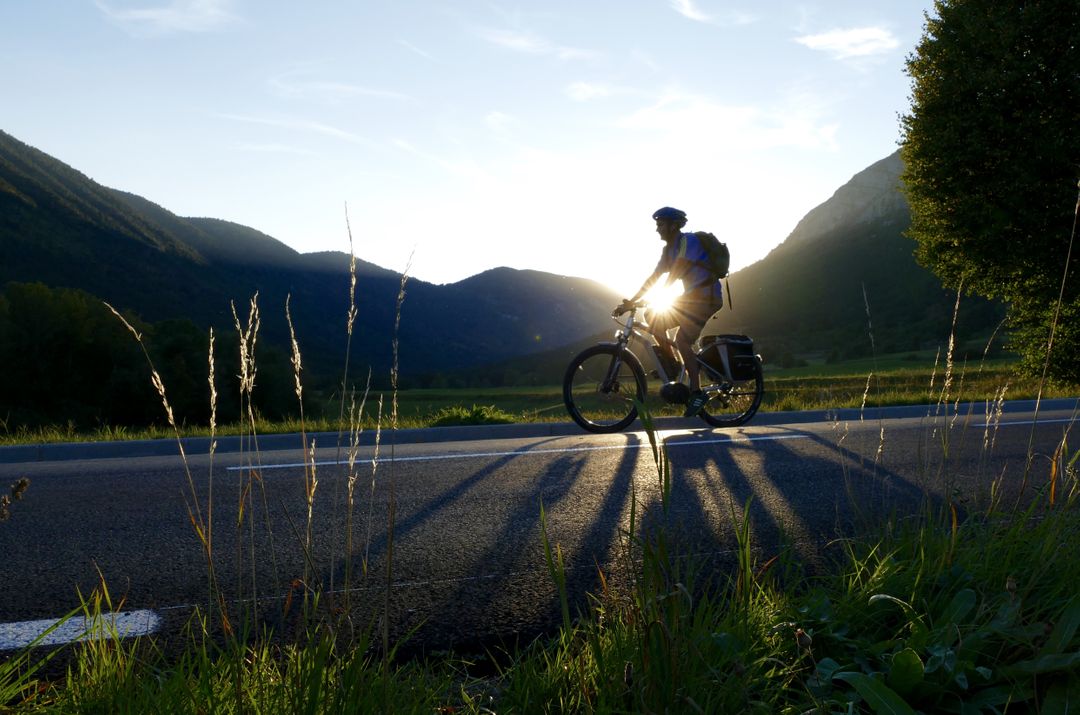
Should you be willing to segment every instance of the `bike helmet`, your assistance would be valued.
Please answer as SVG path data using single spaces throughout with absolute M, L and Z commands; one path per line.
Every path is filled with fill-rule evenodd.
M 655 220 L 665 220 L 686 221 L 687 216 L 685 212 L 671 207 L 662 207 L 653 213 L 652 218 Z

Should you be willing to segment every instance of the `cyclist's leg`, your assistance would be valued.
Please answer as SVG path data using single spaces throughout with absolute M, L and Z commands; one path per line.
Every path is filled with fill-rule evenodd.
M 713 301 L 708 298 L 702 299 L 690 294 L 685 294 L 673 305 L 673 311 L 679 322 L 679 328 L 676 334 L 676 343 L 687 369 L 690 391 L 695 392 L 700 391 L 700 370 L 693 348 L 693 344 L 701 333 L 705 323 L 715 310 L 712 306 Z
M 659 348 L 665 355 L 669 362 L 675 363 L 675 354 L 678 349 L 676 343 L 671 340 L 668 335 L 669 328 L 677 327 L 677 323 L 673 322 L 673 313 L 666 312 L 661 313 L 650 310 L 647 314 L 647 320 L 650 326 L 652 334 L 656 338 Z
M 693 327 L 687 325 L 679 327 L 675 337 L 675 344 L 681 355 L 687 371 L 687 375 L 689 379 L 689 386 L 691 391 L 696 391 L 700 390 L 700 370 L 692 346 L 693 340 L 689 337 Z

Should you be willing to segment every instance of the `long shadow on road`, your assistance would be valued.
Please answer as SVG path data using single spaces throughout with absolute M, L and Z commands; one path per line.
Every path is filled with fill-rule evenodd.
M 587 608 L 589 595 L 601 591 L 600 568 L 608 578 L 625 584 L 634 574 L 617 573 L 625 547 L 631 498 L 636 498 L 640 530 L 663 528 L 675 555 L 691 556 L 713 582 L 724 579 L 735 564 L 736 527 L 747 507 L 753 544 L 762 562 L 782 550 L 811 573 L 823 563 L 823 550 L 830 541 L 850 535 L 888 513 L 924 508 L 932 497 L 912 481 L 874 461 L 873 444 L 848 446 L 844 441 L 797 429 L 784 429 L 775 441 L 749 441 L 741 432 L 729 432 L 731 440 L 716 440 L 713 431 L 668 436 L 665 440 L 672 482 L 666 508 L 661 508 L 657 469 L 641 433 L 625 435 L 625 449 L 615 463 L 596 460 L 592 452 L 567 453 L 544 462 L 543 470 L 523 476 L 509 467 L 548 442 L 496 459 L 404 514 L 394 526 L 395 562 L 407 564 L 415 583 L 398 583 L 392 617 L 400 632 L 417 628 L 405 651 L 451 646 L 463 647 L 531 637 L 550 630 L 560 621 L 559 595 L 546 567 L 540 529 L 541 503 L 547 515 L 548 537 L 565 554 L 567 591 L 575 611 Z M 472 518 L 458 536 L 437 533 L 443 519 Z M 384 558 L 388 536 L 381 532 L 368 547 L 373 563 Z M 474 498 L 494 505 L 489 520 L 463 508 Z M 411 536 L 414 543 L 437 543 L 434 551 L 397 551 Z M 427 581 L 416 574 L 447 573 L 447 558 L 457 561 L 448 578 Z
M 548 534 L 553 545 L 566 555 L 567 590 L 577 603 L 600 586 L 596 563 L 604 563 L 615 549 L 621 532 L 641 451 L 640 436 L 626 435 L 627 447 L 613 472 L 600 475 L 589 472 L 589 453 L 575 453 L 561 456 L 546 464 L 542 472 L 533 476 L 529 488 L 518 494 L 498 526 L 483 533 L 484 546 L 471 556 L 465 570 L 474 577 L 458 580 L 452 588 L 444 590 L 430 611 L 432 617 L 416 635 L 420 643 L 454 644 L 465 649 L 479 644 L 533 637 L 559 621 L 559 600 L 553 581 L 546 570 L 541 531 L 541 507 L 547 515 Z

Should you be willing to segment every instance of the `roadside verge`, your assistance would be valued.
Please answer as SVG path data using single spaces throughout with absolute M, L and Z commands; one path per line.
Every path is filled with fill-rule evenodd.
M 0 464 L 87 459 L 106 459 L 169 456 L 178 454 L 176 439 L 157 439 L 108 442 L 44 443 L 0 447 Z M 932 418 L 952 415 L 956 412 L 978 418 L 986 415 L 986 402 L 968 402 L 955 406 L 924 405 L 788 412 L 760 412 L 749 422 L 748 427 L 819 422 L 874 421 L 887 418 Z M 407 444 L 584 435 L 588 434 L 572 422 L 461 426 L 401 429 L 392 434 L 383 431 L 382 444 Z M 245 437 L 218 437 L 216 453 L 222 454 L 257 448 L 262 452 L 302 449 L 300 434 L 259 435 L 257 444 Z M 659 430 L 677 430 L 712 429 L 695 418 L 666 417 L 655 420 Z M 1040 410 L 1080 410 L 1080 397 L 1042 400 Z M 194 437 L 182 439 L 185 452 L 190 455 L 206 454 L 211 444 L 208 437 Z M 1033 399 L 1003 403 L 1003 413 L 1032 412 L 1036 406 Z M 323 432 L 308 435 L 318 446 L 329 447 L 338 444 L 339 434 Z M 375 431 L 366 431 L 360 435 L 360 445 L 374 445 Z M 638 420 L 630 430 L 641 430 L 641 424 Z M 342 445 L 348 440 L 347 435 L 342 435 Z

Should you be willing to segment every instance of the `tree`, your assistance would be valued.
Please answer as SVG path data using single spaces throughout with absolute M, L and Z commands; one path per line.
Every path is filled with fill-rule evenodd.
M 934 16 L 928 15 L 922 38 L 905 65 L 912 82 L 912 112 L 902 117 L 902 153 L 906 166 L 903 177 L 912 211 L 911 237 L 917 241 L 916 257 L 949 287 L 1006 301 L 1012 343 L 1029 369 L 1042 368 L 1053 313 L 1066 268 L 1080 167 L 1080 3 L 1072 0 L 936 0 Z M 1074 249 L 1066 277 L 1064 301 L 1053 351 L 1051 377 L 1080 382 L 1080 288 L 1075 271 L 1080 251 Z

